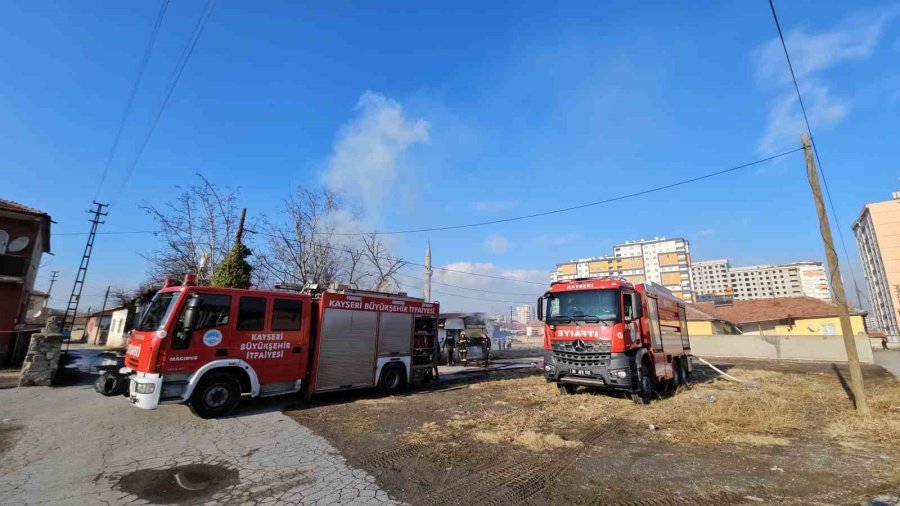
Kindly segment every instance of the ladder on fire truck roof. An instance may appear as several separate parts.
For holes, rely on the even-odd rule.
[[[410,296],[405,292],[386,292],[353,288],[347,285],[337,284],[327,288],[323,288],[317,284],[309,284],[303,285],[295,283],[279,283],[274,286],[279,290],[292,291],[311,294],[319,294],[328,291],[347,294],[358,295],[371,295],[385,297],[412,299],[418,301],[424,301],[424,299]]]

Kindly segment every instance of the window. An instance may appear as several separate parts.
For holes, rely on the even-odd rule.
[[[273,312],[271,330],[293,331],[300,330],[301,326],[302,308],[302,302],[298,300],[282,299],[274,299]]]
[[[265,322],[266,299],[258,297],[240,297],[237,320],[237,330],[263,330]]]
[[[169,314],[174,306],[174,302],[179,293],[177,292],[158,292],[153,298],[147,310],[136,327],[136,330],[143,331],[152,331],[162,329],[168,319]]]
[[[210,328],[224,326],[229,323],[231,295],[191,293],[188,297],[181,310],[172,344],[172,349],[184,349],[189,347],[192,334],[197,331]],[[184,323],[186,310],[189,304],[193,305],[197,308],[198,316],[196,326],[188,331],[184,329]]]
[[[657,299],[654,297],[648,297],[648,309],[649,313],[648,315],[652,345],[653,349],[656,351],[662,351],[662,346],[661,331],[660,326]]]

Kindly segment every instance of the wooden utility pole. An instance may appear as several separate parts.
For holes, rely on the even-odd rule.
[[[100,314],[98,320],[98,331],[97,344],[105,344],[106,341],[103,338],[103,333],[102,324],[106,306],[111,286],[108,286],[105,293]],[[110,321],[111,324],[111,318]]]
[[[238,227],[236,234],[235,240],[237,244],[242,244],[242,236],[244,228],[245,219],[247,208],[242,208],[239,222]]]
[[[820,231],[824,243],[826,259],[829,267],[833,294],[837,307],[850,370],[851,387],[857,412],[863,416],[868,416],[868,411],[861,368],[849,315],[848,305],[839,268],[838,257],[835,250],[829,221],[823,201],[821,189],[808,133],[803,133],[801,138],[805,154],[808,180],[812,190],[820,225]]]

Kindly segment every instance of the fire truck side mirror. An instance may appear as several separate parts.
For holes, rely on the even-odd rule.
[[[200,302],[199,298],[195,297],[189,299],[185,308],[183,330],[189,331],[195,329],[198,323],[200,312],[199,308]]]
[[[543,315],[544,297],[539,297],[537,300],[537,319],[541,321],[543,321]]]

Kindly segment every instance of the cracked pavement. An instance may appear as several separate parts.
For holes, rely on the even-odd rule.
[[[174,467],[204,464],[237,472],[237,480],[218,490],[203,491],[201,496],[183,502],[174,495],[159,502],[226,504],[345,504],[378,505],[399,504],[376,485],[374,477],[349,465],[328,442],[280,412],[286,401],[271,400],[244,402],[234,417],[208,421],[193,416],[186,406],[168,405],[151,412],[132,407],[124,397],[102,397],[88,385],[58,388],[40,387],[0,390],[0,430],[0,437],[11,443],[0,447],[0,504],[147,504],[151,502],[126,490],[119,479],[140,470],[167,470]]]

